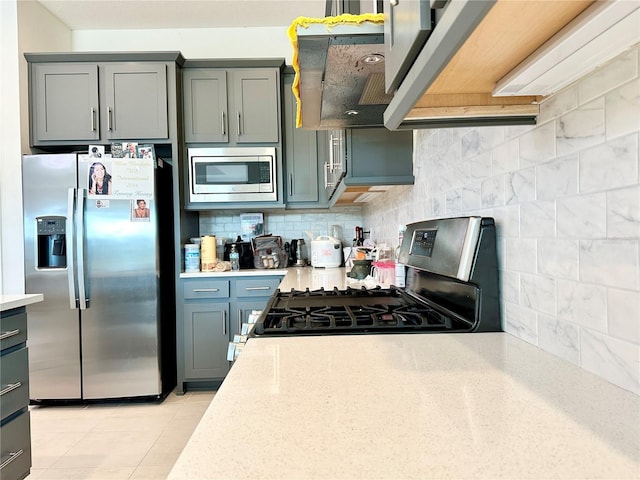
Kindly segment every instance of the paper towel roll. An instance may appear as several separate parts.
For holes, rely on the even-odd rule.
[[[214,271],[217,263],[216,248],[216,237],[211,235],[201,236],[201,251],[200,255],[201,261],[201,271]]]

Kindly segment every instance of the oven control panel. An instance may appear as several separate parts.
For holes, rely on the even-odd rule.
[[[410,254],[427,257],[431,257],[433,253],[433,250],[437,233],[437,229],[419,229],[414,231]]]
[[[463,281],[469,281],[472,268],[480,237],[480,231],[483,221],[483,217],[455,217],[414,223],[407,225],[407,230],[399,254],[399,263],[425,271],[447,276]],[[493,226],[493,219],[485,219],[486,227]]]

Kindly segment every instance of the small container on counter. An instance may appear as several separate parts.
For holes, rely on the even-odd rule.
[[[216,266],[217,262],[216,247],[216,237],[212,235],[206,235],[201,237],[201,271],[215,271]]]
[[[189,273],[200,272],[200,245],[196,244],[185,244],[185,272]]]
[[[233,271],[237,271],[240,269],[239,262],[239,254],[236,249],[236,245],[232,244],[230,253],[229,258],[230,258],[231,270]]]

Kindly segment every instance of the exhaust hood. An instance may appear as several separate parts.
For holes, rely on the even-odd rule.
[[[393,96],[385,94],[383,14],[368,14],[358,15],[344,14],[339,16],[314,19],[301,17],[295,20],[289,29],[289,37],[294,48],[293,62],[297,77],[293,87],[298,99],[298,127],[316,130],[326,130],[383,125],[383,114]]]

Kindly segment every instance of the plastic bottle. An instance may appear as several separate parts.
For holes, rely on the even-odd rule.
[[[395,257],[396,262],[395,267],[395,282],[396,286],[403,288],[406,282],[406,272],[405,265],[399,263],[399,257],[400,249],[402,245],[405,231],[406,231],[406,225],[400,225],[398,229],[398,244],[396,248]]]
[[[230,264],[231,262],[231,269],[232,271],[236,271],[240,269],[239,266],[239,254],[237,250],[236,249],[236,244],[232,244],[231,250],[229,254]]]

